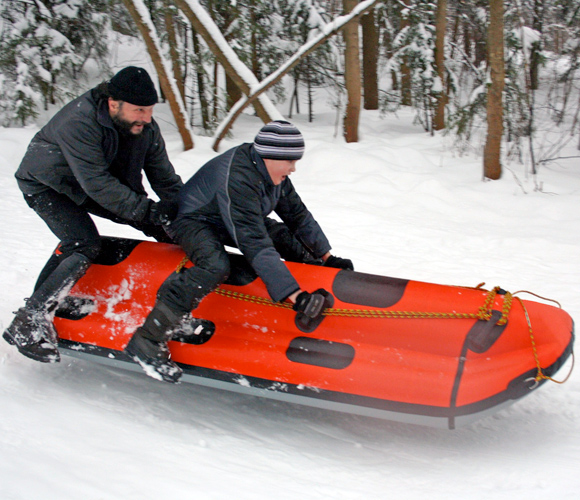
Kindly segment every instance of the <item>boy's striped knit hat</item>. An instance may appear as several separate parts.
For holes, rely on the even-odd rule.
[[[264,126],[255,137],[254,146],[257,153],[264,159],[291,160],[299,160],[304,155],[305,145],[303,137],[298,129],[292,124],[286,121],[279,120],[268,123]]]

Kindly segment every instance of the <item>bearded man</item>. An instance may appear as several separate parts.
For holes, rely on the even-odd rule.
[[[169,160],[159,127],[152,116],[154,106],[158,101],[157,91],[149,75],[144,69],[132,66],[123,69],[110,79],[64,106],[33,138],[15,176],[26,202],[44,221],[59,241],[58,247],[41,272],[31,296],[15,314],[15,318],[2,336],[5,340],[16,347],[24,355],[41,362],[56,362],[60,360],[57,344],[57,334],[51,321],[56,310],[67,307],[68,291],[84,274],[101,249],[101,239],[91,214],[123,224],[127,224],[160,241],[171,241],[164,229],[177,215],[176,196],[183,184]],[[142,172],[160,201],[150,199],[143,185]]]

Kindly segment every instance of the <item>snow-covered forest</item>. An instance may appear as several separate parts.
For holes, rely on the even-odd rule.
[[[317,90],[324,89],[328,108],[336,111],[337,131],[349,142],[359,141],[360,109],[378,110],[385,115],[412,108],[415,122],[429,134],[439,130],[452,134],[457,152],[481,154],[483,163],[494,161],[501,172],[501,163],[521,162],[531,174],[560,155],[563,147],[573,141],[580,147],[578,73],[580,45],[580,11],[574,0],[549,1],[527,0],[492,1],[418,0],[285,0],[281,1],[197,0],[3,0],[0,23],[0,122],[5,126],[23,126],[84,90],[95,72],[107,78],[114,63],[111,50],[124,36],[145,40],[186,149],[194,146],[196,135],[215,135],[216,147],[248,100],[262,120],[302,114],[315,124],[314,102]],[[365,13],[345,24],[351,13]],[[498,28],[503,37],[489,33]]]

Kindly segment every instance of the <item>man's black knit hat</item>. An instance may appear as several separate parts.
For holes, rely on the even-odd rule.
[[[254,147],[257,153],[264,159],[291,160],[299,160],[304,155],[305,145],[303,137],[298,129],[292,124],[286,121],[278,120],[269,123],[263,127],[256,136],[254,142]]]
[[[150,106],[158,103],[158,95],[154,85],[149,75],[146,70],[134,66],[130,66],[121,70],[111,78],[108,84],[108,89],[109,93],[114,100],[121,100],[137,106]]]

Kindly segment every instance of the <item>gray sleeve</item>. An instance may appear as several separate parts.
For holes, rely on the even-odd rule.
[[[281,301],[285,299],[294,292],[300,289],[300,286],[281,259],[280,256],[273,247],[267,247],[256,255],[251,264],[254,269],[264,282],[271,297],[274,301]]]

